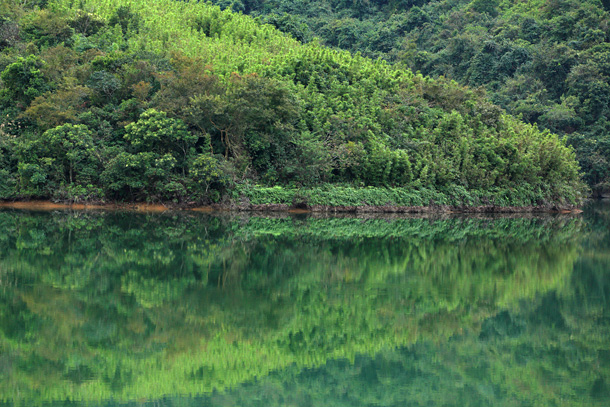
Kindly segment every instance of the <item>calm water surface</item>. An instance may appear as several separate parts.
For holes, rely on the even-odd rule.
[[[302,215],[264,215],[171,213],[151,215],[121,212],[52,212],[0,210],[0,405],[8,406],[368,406],[610,406],[610,203],[591,203],[582,215],[433,217],[317,217]]]

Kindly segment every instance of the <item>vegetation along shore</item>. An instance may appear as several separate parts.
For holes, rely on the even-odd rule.
[[[268,21],[208,3],[166,0],[43,0],[24,3],[0,0],[0,199],[6,201],[42,200],[83,203],[158,203],[174,207],[213,205],[220,208],[370,211],[518,211],[570,209],[578,207],[600,181],[585,183],[575,148],[565,138],[523,117],[512,116],[491,101],[483,88],[470,88],[442,76],[434,78],[413,72],[406,65],[327,47],[322,39],[306,41]]]

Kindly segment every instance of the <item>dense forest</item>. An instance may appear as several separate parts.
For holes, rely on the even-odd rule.
[[[407,70],[439,65],[430,51],[428,63],[418,52],[393,54],[363,49],[362,54],[330,49],[311,37],[318,26],[298,13],[273,16],[263,10],[283,11],[283,6],[272,4],[204,4],[199,2],[92,0],[39,0],[19,2],[0,0],[0,199],[48,198],[75,201],[147,201],[189,204],[257,200],[262,203],[306,204],[314,196],[317,204],[350,204],[551,205],[577,204],[587,192],[573,150],[562,137],[506,114],[499,106],[490,102],[482,88],[469,88],[443,77],[435,79]],[[377,6],[367,1],[365,9],[376,11],[346,18],[356,24],[388,12],[390,5]],[[332,5],[331,9],[349,13],[357,8],[351,1],[348,6]],[[323,41],[355,51],[348,43]],[[309,2],[303,10],[317,8],[319,2]],[[256,19],[238,12],[263,13]],[[564,102],[575,109],[576,98]],[[286,27],[302,28],[302,35]],[[588,102],[590,113],[599,108]],[[388,61],[367,56],[387,56]]]
[[[372,58],[378,57],[434,77],[443,76],[476,88],[484,88],[493,102],[525,121],[567,137],[569,144],[575,147],[587,182],[598,192],[610,190],[610,2],[606,0],[527,0],[518,2],[495,0],[289,0],[213,0],[220,6],[251,14],[287,33],[304,43],[319,38],[322,44],[361,53]]]

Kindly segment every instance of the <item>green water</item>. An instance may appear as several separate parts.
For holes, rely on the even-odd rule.
[[[610,203],[591,203],[582,215],[418,217],[318,217],[302,215],[267,215],[171,213],[149,215],[125,212],[39,212],[0,210],[0,405],[5,406],[389,406],[606,406],[610,404]]]

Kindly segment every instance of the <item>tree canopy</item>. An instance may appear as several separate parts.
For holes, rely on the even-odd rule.
[[[2,50],[0,104],[2,121],[0,150],[6,175],[0,190],[3,198],[47,197],[71,200],[140,200],[188,203],[209,202],[234,197],[250,185],[308,188],[326,184],[354,187],[403,188],[407,191],[432,190],[442,194],[461,189],[478,197],[507,195],[509,205],[578,204],[585,193],[573,149],[555,134],[515,119],[487,100],[485,93],[443,78],[432,79],[380,60],[329,49],[314,41],[304,44],[259,20],[216,6],[197,2],[92,0],[78,2],[54,0],[47,3],[16,5],[3,0],[4,24],[19,35],[7,36]]]
[[[610,7],[607,1],[593,0],[521,1],[517,2],[493,0],[400,0],[396,1],[268,0],[230,2],[213,0],[216,5],[248,13],[305,43],[317,38],[323,44],[375,58],[380,57],[401,67],[407,67],[434,77],[444,76],[465,85],[484,88],[493,102],[527,122],[567,137],[568,143],[574,147],[587,183],[599,192],[610,190],[609,106],[610,100],[610,45]]]

